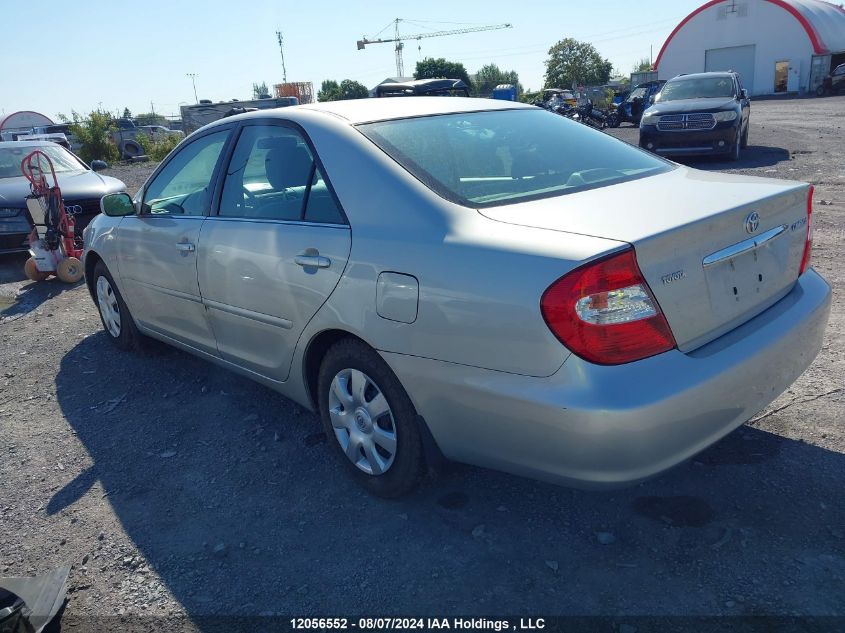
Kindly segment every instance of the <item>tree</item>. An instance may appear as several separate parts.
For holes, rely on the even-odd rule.
[[[366,86],[356,81],[348,79],[344,79],[339,83],[334,80],[324,80],[318,93],[318,100],[322,102],[325,101],[331,101],[366,98],[369,97],[369,91]]]
[[[491,63],[484,66],[476,73],[472,84],[473,94],[480,96],[490,96],[493,90],[497,85],[504,84],[513,84],[517,89],[517,97],[524,91],[519,81],[518,74],[514,71],[503,71],[496,65]]]
[[[128,107],[125,107],[123,111],[122,118],[129,119],[133,118],[131,112]]]
[[[322,102],[338,100],[340,89],[338,82],[333,80],[324,80],[322,83],[317,95],[318,101]]]
[[[453,79],[460,79],[469,86],[472,85],[465,67],[461,62],[450,62],[443,58],[426,58],[417,62],[414,74],[414,79],[446,78]]]
[[[79,156],[88,163],[94,160],[100,160],[113,161],[119,158],[118,150],[112,139],[111,133],[116,130],[112,116],[106,112],[92,111],[87,117],[83,117],[74,111],[71,119],[63,115],[59,115],[60,120],[69,124],[69,132],[75,136],[81,146],[78,152]]]
[[[652,64],[650,58],[642,57],[638,63],[633,66],[632,72],[643,72],[652,70]]]
[[[564,38],[549,49],[549,58],[546,62],[545,87],[550,88],[568,88],[574,83],[584,85],[598,85],[607,83],[612,69],[612,63],[608,60],[603,58],[592,44],[585,42],[580,42],[572,38]]]
[[[260,82],[262,83],[253,82],[252,87],[253,99],[258,99],[265,98],[270,95],[266,82]]]

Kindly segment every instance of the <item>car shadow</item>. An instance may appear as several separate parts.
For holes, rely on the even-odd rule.
[[[29,257],[29,253],[17,253],[0,256],[0,284],[22,281],[27,279],[23,269],[26,261]]]
[[[839,501],[845,473],[844,455],[745,426],[692,460],[653,480],[618,492],[572,490],[468,466],[455,466],[404,500],[386,501],[365,494],[347,477],[332,456],[316,417],[278,394],[180,351],[157,347],[143,354],[118,352],[101,332],[83,339],[63,357],[56,379],[57,400],[62,412],[93,463],[65,474],[68,482],[52,494],[45,512],[63,521],[87,495],[106,499],[129,538],[190,616],[281,613],[300,615],[477,614],[716,613],[730,600],[734,613],[841,612],[842,542],[845,508]]]
[[[0,323],[16,319],[37,309],[47,300],[84,284],[84,280],[71,284],[65,283],[54,277],[38,282],[28,281],[14,292],[0,291]]]
[[[791,153],[786,148],[755,145],[750,145],[742,151],[739,161],[733,161],[723,156],[671,157],[674,161],[703,170],[732,170],[774,166],[782,162],[791,160]]]

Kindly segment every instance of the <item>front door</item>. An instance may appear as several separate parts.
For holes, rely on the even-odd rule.
[[[777,61],[775,64],[774,87],[774,93],[783,93],[787,92],[788,87],[789,61]]]
[[[244,124],[227,169],[218,213],[204,221],[199,241],[198,260],[199,285],[221,356],[239,366],[276,381],[286,380],[297,341],[303,329],[335,288],[346,265],[350,248],[350,229],[312,148],[300,132],[279,122]]]
[[[136,320],[141,325],[180,342],[209,353],[217,354],[216,344],[201,299],[197,277],[197,250],[202,224],[210,210],[215,174],[231,129],[224,129],[199,137],[174,152],[144,189],[140,214],[124,218],[119,229],[118,249],[121,286]]]

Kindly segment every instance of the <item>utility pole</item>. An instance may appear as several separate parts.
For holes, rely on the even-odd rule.
[[[199,102],[197,95],[196,87],[195,78],[197,75],[197,73],[186,73],[186,76],[191,78],[195,97],[195,103]]]
[[[284,57],[283,44],[283,36],[281,31],[276,31],[277,38],[280,50],[282,66],[283,76],[283,83],[287,83],[285,63]]]

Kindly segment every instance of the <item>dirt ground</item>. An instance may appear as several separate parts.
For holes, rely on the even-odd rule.
[[[22,279],[23,257],[0,257],[0,576],[34,575],[65,563],[73,564],[66,616],[128,614],[196,617],[204,614],[367,615],[539,614],[612,615],[621,623],[636,615],[845,615],[845,443],[843,377],[845,373],[845,258],[845,162],[843,158],[845,98],[754,102],[749,148],[738,165],[706,159],[689,163],[697,168],[811,181],[816,184],[814,267],[834,286],[834,304],[824,348],[810,369],[766,411],[706,452],[653,480],[618,492],[577,491],[466,466],[456,466],[402,501],[382,501],[360,491],[331,460],[317,418],[274,392],[178,351],[158,345],[144,354],[120,353],[109,344],[84,285],[69,287],[56,281],[34,284]],[[113,170],[136,190],[152,166],[137,165]],[[636,143],[636,128],[622,127],[612,134]]]

